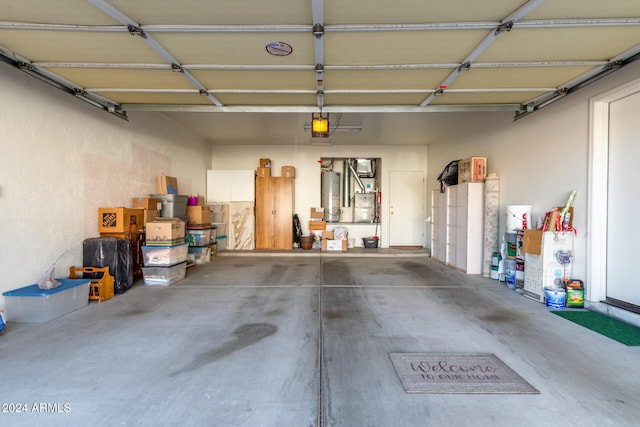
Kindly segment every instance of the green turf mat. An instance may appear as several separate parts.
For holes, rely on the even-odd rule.
[[[552,311],[552,313],[592,330],[617,341],[629,346],[640,346],[640,328],[596,312],[585,310],[560,310],[556,311]]]

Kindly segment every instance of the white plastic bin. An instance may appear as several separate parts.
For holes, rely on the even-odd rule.
[[[143,257],[144,266],[170,266],[181,263],[187,260],[188,248],[188,243],[171,246],[142,246]]]
[[[179,281],[185,278],[187,261],[170,267],[143,267],[143,277],[145,285],[170,285]]]

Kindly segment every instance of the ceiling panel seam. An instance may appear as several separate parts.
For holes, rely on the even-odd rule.
[[[196,89],[149,88],[106,88],[97,87],[93,88],[85,88],[85,92],[102,93],[174,93],[197,94],[200,92]],[[433,93],[434,89],[333,89],[325,89],[325,94],[410,94]],[[316,94],[315,90],[293,89],[212,89],[208,92],[218,94]],[[520,87],[516,88],[490,88],[486,89],[480,88],[451,89],[447,92],[454,93],[519,93],[530,92],[553,91],[558,89],[554,87]]]
[[[463,30],[494,29],[500,25],[501,21],[458,21],[453,22],[418,23],[408,24],[360,24],[324,25],[324,31],[329,32],[362,32],[452,30]],[[292,32],[306,33],[312,31],[314,25],[199,25],[195,24],[187,25],[182,24],[166,25],[141,25],[136,26],[146,33],[240,33],[263,32],[277,33]],[[623,18],[540,19],[532,20],[523,20],[513,23],[513,28],[556,28],[579,27],[609,27],[636,26],[640,25],[640,17]],[[127,28],[122,26],[106,25],[80,25],[24,22],[6,21],[0,20],[0,29],[47,30],[97,32],[128,32]]]
[[[502,62],[473,62],[473,68],[515,68],[548,67],[595,66],[607,65],[611,61],[577,60],[570,61],[522,61],[512,62],[508,61]],[[255,64],[179,64],[184,70],[266,70],[289,71],[300,71],[317,70],[314,65],[291,65]],[[150,69],[171,70],[171,64],[104,63],[86,62],[44,62],[36,61],[30,63],[35,66],[49,68],[95,68],[128,69]],[[419,69],[452,69],[460,67],[460,63],[425,63],[423,64],[380,64],[358,65],[323,65],[323,71],[362,70],[396,70]]]

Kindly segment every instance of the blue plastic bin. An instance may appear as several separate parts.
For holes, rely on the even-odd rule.
[[[88,305],[90,279],[55,279],[63,283],[59,287],[47,290],[41,289],[35,284],[3,293],[6,303],[6,316],[8,322],[46,322]]]

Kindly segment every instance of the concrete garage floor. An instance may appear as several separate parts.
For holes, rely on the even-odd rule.
[[[125,294],[100,304],[94,304],[44,324],[10,323],[0,342],[0,424],[4,426],[388,426],[637,426],[640,422],[640,347],[628,347],[549,313],[547,309],[490,279],[461,273],[430,260],[424,253],[388,250],[376,257],[338,256],[288,256],[266,253],[219,256],[210,264],[189,269],[185,280],[168,287],[136,285]],[[494,353],[540,392],[540,394],[409,394],[404,391],[388,356],[393,352]]]

